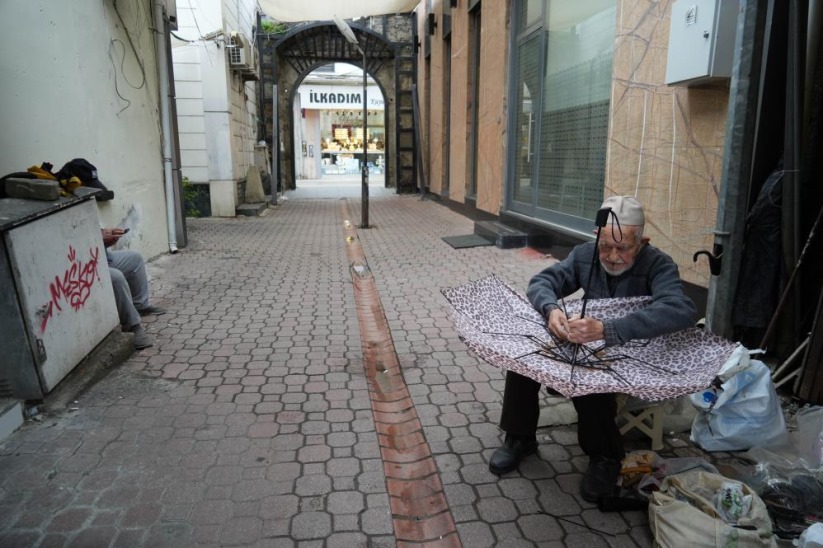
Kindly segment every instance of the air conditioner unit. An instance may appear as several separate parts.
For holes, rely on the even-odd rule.
[[[232,32],[228,41],[227,48],[229,59],[229,64],[232,69],[241,70],[249,68],[252,62],[251,53],[248,43],[240,33]]]

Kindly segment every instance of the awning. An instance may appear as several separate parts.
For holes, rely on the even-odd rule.
[[[312,0],[304,2],[296,2],[292,0],[258,0],[260,6],[264,13],[275,20],[283,22],[295,22],[331,20],[334,14],[344,19],[400,13],[409,13],[418,5],[420,0],[349,0],[345,3],[338,0]]]

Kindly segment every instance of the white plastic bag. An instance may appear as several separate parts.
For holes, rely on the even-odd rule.
[[[806,460],[810,468],[815,469],[823,468],[823,407],[818,406],[814,407],[805,407],[798,410],[796,417],[798,428],[798,443],[800,456]]]
[[[801,548],[823,548],[823,523],[815,523],[805,530],[804,530],[799,539],[795,543],[795,545]]]
[[[771,379],[770,371],[764,363],[750,358],[747,350],[740,347],[721,370],[719,377],[722,381],[721,388],[711,388],[690,396],[691,403],[699,410],[692,424],[690,440],[708,451],[728,451],[745,450],[754,446],[767,447],[784,442],[788,434],[780,402]]]

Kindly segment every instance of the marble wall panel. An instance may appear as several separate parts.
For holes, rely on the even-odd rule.
[[[431,77],[431,88],[429,140],[429,183],[430,189],[433,193],[440,194],[443,189],[443,159],[444,137],[444,111],[443,60],[444,50],[442,38],[442,28],[438,27],[437,32],[430,37],[431,49],[430,63]],[[442,21],[443,5],[443,0],[432,0],[432,11],[435,15],[437,21]]]
[[[482,5],[481,24],[480,81],[478,119],[477,188],[476,205],[478,209],[495,214],[499,213],[503,197],[506,164],[505,159],[507,119],[507,84],[509,77],[508,67],[510,2],[486,2]]]
[[[449,198],[458,202],[464,202],[466,195],[467,176],[468,120],[468,91],[467,87],[468,77],[468,13],[466,9],[452,8],[451,24],[452,28],[451,35],[452,48],[451,55],[451,90],[449,136],[450,171],[449,184]]]
[[[446,131],[449,137],[449,200],[465,202],[468,185],[468,147],[470,143],[468,69],[469,57],[469,17],[467,3],[460,3],[452,11],[450,98],[451,110],[446,124],[443,96],[444,90],[444,45],[442,32],[443,0],[434,0],[431,7],[438,23],[435,35],[431,36],[431,54],[428,66],[431,80],[431,93],[428,101],[425,96],[426,63],[421,53],[418,91],[420,106],[430,104],[430,126],[424,138],[429,151],[427,169],[430,191],[439,194],[444,191],[443,176]],[[478,102],[478,124],[477,183],[476,208],[495,214],[499,213],[502,201],[505,172],[505,155],[509,28],[509,1],[483,3],[481,19],[480,86]],[[421,4],[418,10],[420,20],[426,20],[425,5]],[[421,40],[425,39],[425,24],[421,27]],[[426,120],[426,114],[421,109],[421,120]]]

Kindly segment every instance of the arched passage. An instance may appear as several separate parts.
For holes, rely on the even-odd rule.
[[[413,14],[369,18],[350,25],[361,47],[365,52],[365,69],[382,91],[385,101],[386,151],[386,186],[396,188],[399,193],[416,191],[416,184],[412,89],[415,70]],[[334,62],[344,62],[363,68],[363,56],[356,46],[348,42],[331,21],[306,23],[296,26],[274,43],[262,36],[260,41],[263,58],[263,87],[267,103],[264,107],[268,139],[277,145],[280,152],[276,175],[283,189],[293,189],[295,185],[295,165],[293,160],[298,151],[293,139],[294,131],[294,120],[291,106],[298,86],[309,73],[318,67]]]
[[[323,179],[333,180],[339,175],[350,177],[360,174],[364,143],[369,167],[369,185],[385,187],[386,151],[385,103],[383,89],[367,74],[367,91],[364,98],[364,80],[362,70],[348,63],[335,62],[311,71],[292,92],[293,99],[292,112],[295,132],[294,139],[301,153],[294,157],[297,185],[302,185],[302,180],[319,181]],[[364,105],[367,118],[364,125]]]

